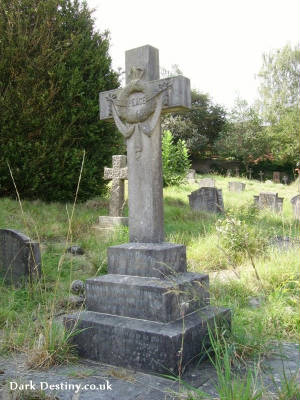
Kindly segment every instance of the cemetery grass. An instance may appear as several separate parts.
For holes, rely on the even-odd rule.
[[[191,272],[210,272],[211,304],[231,308],[233,313],[231,333],[227,339],[230,344],[234,361],[241,364],[250,358],[263,356],[271,352],[274,341],[298,341],[300,320],[297,305],[299,301],[299,254],[297,245],[284,251],[271,244],[275,237],[298,238],[299,224],[293,218],[290,200],[297,192],[297,184],[285,185],[260,182],[243,178],[226,178],[216,175],[216,187],[222,188],[226,213],[221,216],[194,212],[189,209],[187,195],[198,188],[197,184],[184,184],[180,186],[164,188],[166,241],[185,244],[187,248],[188,267]],[[71,282],[75,279],[83,280],[107,272],[106,253],[107,246],[128,242],[128,228],[122,228],[114,233],[100,236],[92,229],[99,215],[107,215],[108,198],[98,198],[76,205],[68,240],[67,236],[72,205],[34,201],[22,201],[23,213],[18,202],[4,197],[0,202],[0,227],[20,230],[31,238],[41,242],[43,278],[39,283],[10,287],[1,282],[0,319],[0,353],[27,352],[31,366],[46,368],[51,365],[74,361],[76,356],[68,337],[58,322],[60,315],[73,311],[69,299]],[[232,219],[243,222],[250,237],[252,261],[247,253],[237,246],[234,250],[226,245],[217,226]],[[284,198],[283,213],[277,215],[269,211],[258,211],[252,206],[253,195],[263,191],[277,192]],[[246,191],[241,193],[228,192],[228,181],[239,180],[246,183]],[[65,249],[73,244],[79,245],[86,252],[81,256],[72,256]]]

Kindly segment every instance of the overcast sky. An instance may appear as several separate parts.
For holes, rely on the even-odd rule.
[[[147,44],[160,49],[160,66],[171,70],[172,63],[178,65],[186,77],[190,78],[192,87],[210,95],[213,101],[230,108],[238,95],[252,103],[257,96],[258,81],[255,77],[262,65],[262,54],[283,46],[288,43],[295,45],[299,42],[300,20],[300,0],[295,0],[139,0],[87,0],[89,6],[97,9],[94,14],[97,30],[110,30],[111,42],[110,54],[113,62],[113,68],[124,67],[124,51]]]

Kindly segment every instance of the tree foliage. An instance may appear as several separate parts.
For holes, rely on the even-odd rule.
[[[190,167],[190,163],[189,159],[188,152],[185,142],[183,140],[179,139],[177,143],[174,143],[173,136],[171,132],[167,130],[163,132],[162,141],[162,154],[163,172],[163,176],[164,186],[167,186],[179,184],[183,181]]]
[[[174,137],[174,141],[176,142],[180,139],[184,140],[192,158],[209,156],[212,153],[214,144],[220,133],[225,128],[226,118],[225,110],[221,106],[213,104],[213,103],[207,94],[203,94],[195,90],[192,90],[192,108],[190,111],[180,114],[175,114],[164,117],[162,123],[163,128],[171,131]]]
[[[293,48],[289,45],[287,45],[282,48],[274,50],[268,53],[263,54],[263,64],[258,76],[260,80],[260,85],[259,89],[260,97],[259,103],[264,120],[269,123],[273,124],[279,121],[281,116],[288,109],[296,107],[299,107],[299,103],[300,57],[299,45]]]
[[[244,100],[240,99],[236,99],[235,106],[230,114],[226,129],[221,134],[215,145],[216,151],[218,154],[226,158],[229,157],[239,160],[244,164],[247,169],[249,163],[266,158],[270,157],[269,146],[265,131],[262,125],[262,121],[257,111]]]
[[[98,92],[118,87],[118,76],[111,68],[111,60],[108,54],[109,38],[107,33],[99,33],[95,31],[91,13],[86,4],[78,0],[0,0],[0,109],[0,195],[14,195],[14,191],[7,165],[7,161],[11,166],[15,180],[21,195],[26,198],[40,198],[46,200],[71,200],[74,196],[83,153],[86,149],[86,159],[79,197],[85,199],[99,193],[103,187],[102,173],[103,167],[119,149],[119,137],[113,126],[99,121]]]

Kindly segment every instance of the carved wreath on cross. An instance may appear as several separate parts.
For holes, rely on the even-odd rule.
[[[136,158],[139,159],[142,151],[142,142],[141,133],[143,133],[150,137],[159,119],[161,113],[163,102],[163,94],[171,85],[167,84],[158,91],[154,92],[148,82],[141,80],[144,70],[140,68],[132,68],[130,74],[131,81],[120,92],[117,98],[108,98],[106,99],[112,103],[112,114],[117,127],[124,137],[128,140],[135,132],[135,146]],[[132,100],[131,95],[140,93],[142,96],[136,98],[136,104],[129,104]]]

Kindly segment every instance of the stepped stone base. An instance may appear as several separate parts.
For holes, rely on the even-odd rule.
[[[192,273],[185,273],[169,279],[162,279],[150,277],[144,277],[110,274],[86,280],[86,304],[88,310],[103,313],[128,317],[143,319],[160,322],[168,322],[173,321],[196,310],[209,304],[208,281],[208,275]]]
[[[169,243],[138,243],[132,242],[124,244],[109,247],[107,252],[108,258],[108,273],[113,274],[128,275],[150,277],[148,276],[162,278],[182,272],[186,272],[186,249],[184,245],[181,245]]]
[[[164,373],[177,372],[180,360],[181,348],[183,342],[182,357],[182,367],[195,361],[205,353],[205,347],[209,345],[208,326],[214,329],[215,321],[217,325],[230,323],[230,310],[207,306],[186,316],[184,320],[180,319],[173,322],[164,323],[88,311],[67,316],[63,319],[68,330],[74,329],[80,332],[73,336],[73,341],[78,347],[80,356],[110,364],[149,372]]]

